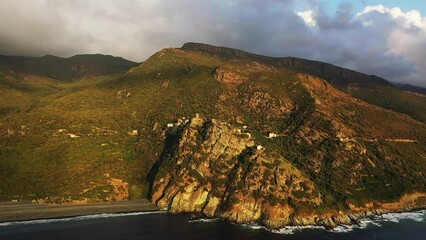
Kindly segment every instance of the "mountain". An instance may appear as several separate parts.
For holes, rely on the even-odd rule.
[[[271,65],[284,68],[298,72],[302,72],[325,80],[336,88],[345,92],[357,98],[380,107],[389,109],[406,114],[422,122],[426,122],[426,104],[425,96],[403,91],[386,80],[373,75],[368,75],[326,63],[298,58],[292,57],[274,58],[262,56],[238,50],[221,47],[216,47],[205,44],[187,43],[182,48],[197,51],[201,51],[205,53],[226,58],[232,58],[249,59]]]
[[[271,58],[238,50],[188,42],[181,48],[162,49],[144,62],[122,73],[98,76],[77,77],[72,81],[61,81],[33,72],[2,70],[0,77],[0,142],[1,176],[0,199],[26,199],[50,202],[116,200],[148,197],[160,207],[173,212],[191,212],[243,223],[255,221],[272,228],[293,224],[300,225],[315,224],[331,226],[355,221],[360,217],[382,212],[409,209],[426,205],[426,124],[421,118],[426,96],[399,90],[385,80],[324,63],[292,58]],[[366,93],[379,96],[388,96],[392,101],[378,101]],[[15,82],[22,83],[16,88]]]
[[[415,93],[417,93],[426,94],[426,88],[415,86],[408,84],[400,83],[396,83],[398,84],[393,84],[397,87],[401,89]]]
[[[13,71],[17,71],[44,76],[65,81],[69,81],[86,76],[92,76],[105,75],[117,73],[122,73],[139,64],[117,57],[98,54],[87,55],[78,55],[68,58],[64,58],[48,55],[41,57],[24,57],[4,56],[0,56],[0,66],[9,68]]]

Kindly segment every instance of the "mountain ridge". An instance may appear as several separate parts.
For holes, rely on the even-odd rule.
[[[120,57],[115,57],[110,55],[94,54],[79,54],[66,58],[64,58],[51,55],[47,55],[40,57],[28,57],[6,56],[0,56],[0,64],[1,66],[10,68],[11,70],[46,76],[55,79],[66,81],[71,81],[89,75],[94,76],[111,74],[116,73],[122,73],[139,64]]]
[[[327,81],[337,88],[346,92],[355,97],[378,106],[406,114],[422,122],[426,122],[426,102],[424,97],[402,92],[397,86],[384,79],[374,75],[369,75],[359,72],[341,67],[332,64],[295,57],[268,57],[239,50],[223,47],[217,47],[207,44],[191,43],[187,43],[182,46],[182,49],[204,52],[211,54],[215,54],[220,57],[224,58],[228,57],[235,58],[249,59],[262,62],[276,66],[288,69],[292,71],[306,73],[323,79]],[[403,101],[403,106],[399,103]]]
[[[334,79],[340,78],[340,81],[349,81],[345,75],[358,75],[355,77],[366,82],[371,81],[374,83],[392,85],[386,80],[374,75],[369,75],[346,68],[331,64],[315,60],[310,60],[302,58],[290,56],[284,57],[271,57],[252,53],[242,50],[223,47],[217,47],[212,45],[200,43],[189,42],[184,44],[181,48],[184,49],[218,54],[222,54],[233,57],[250,58],[248,59],[264,61],[268,63],[272,63],[279,66],[281,65],[296,70],[301,70],[312,75],[314,75],[333,82]],[[332,79],[325,77],[327,73],[327,68],[333,68],[333,75]],[[316,66],[314,69],[309,69],[302,67],[307,64]],[[348,71],[351,74],[343,74]]]

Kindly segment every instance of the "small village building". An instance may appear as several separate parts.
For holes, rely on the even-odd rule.
[[[277,134],[276,134],[272,132],[270,132],[269,134],[268,132],[267,138],[273,138],[277,137]]]
[[[80,136],[70,133],[70,135],[69,133],[70,138],[79,138]]]
[[[168,123],[167,126],[169,128],[173,127],[175,125],[172,123]]]
[[[263,146],[261,145],[257,145],[256,148],[258,150],[262,150],[263,148]]]

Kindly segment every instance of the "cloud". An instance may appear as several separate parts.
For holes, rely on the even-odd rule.
[[[297,12],[297,15],[302,18],[307,26],[311,27],[315,27],[317,25],[317,21],[315,19],[315,15],[313,11],[311,10],[307,10],[305,11],[301,11]]]
[[[155,0],[76,0],[72,1],[50,0],[0,0],[0,54],[38,56],[48,54],[63,56],[69,56],[79,53],[99,53],[116,55],[135,61],[142,61],[160,49],[167,47],[180,47],[184,42],[195,41],[242,49],[261,54],[275,56],[294,56],[324,61],[370,74],[375,74],[394,81],[403,81],[414,84],[426,86],[425,78],[426,58],[424,51],[426,44],[426,19],[416,10],[405,12],[398,8],[388,8],[382,5],[368,6],[361,12],[356,12],[350,3],[341,4],[335,12],[330,13],[320,1],[310,0],[266,0],[262,1],[252,0],[183,0],[179,1]],[[303,11],[295,11],[302,1],[305,8]]]
[[[313,38],[318,39],[313,48],[309,57],[333,63],[370,74],[375,74],[395,82],[405,82],[422,86],[426,86],[426,53],[420,50],[426,48],[426,18],[421,16],[419,12],[415,10],[404,12],[399,8],[387,8],[383,5],[369,6],[359,13],[354,13],[350,4],[342,4],[334,14],[330,15],[321,8],[317,8],[317,12],[312,12],[310,22],[306,23],[306,16],[300,16],[311,30]]]
[[[390,74],[385,74],[385,76],[394,81],[404,81],[419,85],[426,86],[426,53],[420,49],[425,49],[426,45],[426,18],[421,16],[420,12],[414,10],[403,12],[399,7],[391,8],[387,8],[382,5],[366,7],[362,12],[357,14],[357,18],[363,25],[366,30],[373,30],[377,33],[381,33],[377,37],[383,38],[386,47],[385,56],[389,56],[397,58],[394,64],[389,66],[389,69],[400,66],[404,63],[411,63],[413,69],[405,74],[398,72],[388,70]]]

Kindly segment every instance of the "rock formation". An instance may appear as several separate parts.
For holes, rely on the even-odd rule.
[[[358,209],[354,211],[341,212],[333,211],[321,214],[314,210],[321,206],[323,197],[315,184],[292,164],[282,157],[274,156],[264,149],[258,150],[256,143],[248,134],[229,124],[214,119],[207,121],[200,118],[194,118],[176,132],[169,133],[169,144],[164,150],[153,186],[152,195],[152,200],[159,208],[176,213],[196,213],[206,217],[217,217],[241,224],[256,222],[270,228],[278,228],[289,225],[322,225],[330,228],[342,224],[356,223],[358,219],[388,212],[385,208]],[[415,199],[425,198],[424,195],[417,195]],[[306,213],[301,213],[299,209],[306,209]]]

